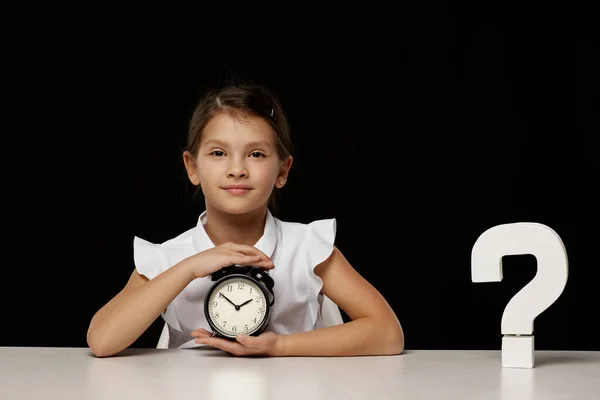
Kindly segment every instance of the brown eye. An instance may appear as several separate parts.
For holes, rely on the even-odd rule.
[[[212,152],[209,154],[216,156],[216,157],[220,157],[224,155],[224,152],[219,150],[216,150]]]
[[[252,155],[251,156],[255,158],[258,158],[266,156],[262,153],[258,152],[254,152],[250,154]]]

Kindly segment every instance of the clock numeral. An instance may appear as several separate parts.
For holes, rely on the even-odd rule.
[[[256,323],[256,318],[255,319],[254,317],[253,322]]]
[[[244,283],[238,283],[238,289],[243,290],[244,288]]]
[[[233,326],[232,329],[233,332],[236,332],[237,330],[237,326]]]
[[[223,321],[223,327],[225,327],[227,323],[227,321]]]
[[[262,300],[262,296],[257,296],[256,299],[257,303],[258,302]]]
[[[227,290],[227,292],[232,292],[232,285],[228,285]]]
[[[218,319],[219,317],[219,313],[215,313],[215,318]]]
[[[252,294],[252,289],[254,288],[250,287],[250,294]]]
[[[264,312],[264,308],[262,307],[261,306],[258,310],[259,313],[263,313]]]
[[[248,326],[249,325],[245,324],[244,329],[244,331],[247,331],[248,330]]]
[[[217,304],[219,304],[215,301],[213,301],[212,305],[214,306],[212,307],[217,307]]]

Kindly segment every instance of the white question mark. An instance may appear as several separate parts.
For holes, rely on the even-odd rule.
[[[537,259],[537,273],[531,281],[512,297],[504,311],[501,323],[502,343],[502,367],[515,368],[534,368],[534,347],[533,324],[534,319],[558,299],[566,285],[568,274],[568,263],[566,250],[562,241],[558,234],[546,225],[535,223],[511,223],[492,227],[479,236],[472,249],[471,258],[472,282],[489,282],[502,280],[502,257],[506,255],[516,255],[531,254]]]

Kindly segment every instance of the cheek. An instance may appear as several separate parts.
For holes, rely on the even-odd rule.
[[[261,174],[262,178],[265,180],[275,181],[278,175],[278,171],[279,171],[278,165],[274,164],[275,165],[269,165],[262,169]]]
[[[260,174],[260,178],[255,176],[256,180],[254,181],[259,182],[260,182],[261,190],[263,192],[266,194],[271,192],[276,181],[277,175],[275,172],[268,170],[270,171],[264,171]]]
[[[275,181],[275,180],[277,176],[277,172],[273,169],[268,169],[261,172],[261,181],[268,182],[270,183]]]
[[[214,180],[215,177],[223,173],[221,170],[222,168],[218,163],[200,162],[196,165],[198,166],[197,171],[199,176],[201,180]]]

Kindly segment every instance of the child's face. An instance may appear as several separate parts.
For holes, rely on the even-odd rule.
[[[276,149],[275,134],[271,126],[261,118],[254,117],[240,118],[231,117],[227,114],[219,114],[208,123],[203,131],[198,153],[194,163],[188,163],[188,172],[192,177],[192,182],[200,183],[206,202],[226,213],[239,214],[251,211],[266,204],[275,185],[282,187],[281,182],[286,176],[292,161],[284,163],[280,160]]]

